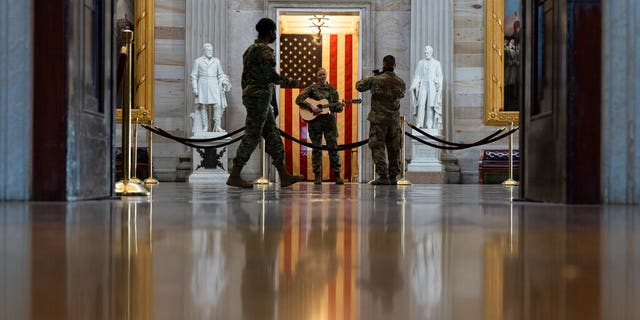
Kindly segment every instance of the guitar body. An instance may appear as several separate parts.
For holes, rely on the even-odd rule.
[[[334,103],[329,103],[327,99],[317,100],[310,98],[308,98],[304,100],[312,106],[315,106],[321,109],[319,113],[315,113],[310,110],[303,108],[299,108],[300,117],[305,121],[308,122],[315,120],[319,115],[328,114],[330,113],[330,109],[332,106],[336,106],[340,104],[340,102]],[[354,99],[352,100],[347,100],[343,102],[346,104],[356,104],[361,103],[361,99]]]
[[[329,108],[325,107],[321,107],[324,105],[328,105],[329,103],[327,99],[317,100],[310,98],[308,98],[304,101],[314,106],[318,107],[321,109],[319,113],[314,113],[310,110],[304,108],[300,108],[300,116],[304,121],[308,122],[316,119],[319,115],[324,114],[329,114],[330,112]]]

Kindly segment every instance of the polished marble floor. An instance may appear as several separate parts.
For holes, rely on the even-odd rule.
[[[572,206],[511,201],[518,191],[494,185],[415,185],[407,187],[302,183],[283,190],[273,186],[265,189],[242,190],[221,185],[198,185],[163,183],[152,189],[152,196],[67,203],[0,202],[0,319],[293,319],[298,320],[357,319],[640,319],[640,207],[627,206]]]

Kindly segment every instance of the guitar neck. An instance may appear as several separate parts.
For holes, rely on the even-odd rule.
[[[321,108],[328,108],[340,105],[343,102],[336,102],[334,103],[330,103],[322,105],[321,104]],[[351,104],[355,102],[357,100],[345,100],[344,103],[347,104]]]

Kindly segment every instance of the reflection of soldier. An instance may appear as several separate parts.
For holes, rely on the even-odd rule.
[[[372,95],[371,110],[367,118],[370,122],[369,145],[375,165],[375,169],[379,176],[372,184],[397,184],[396,177],[400,171],[400,150],[402,139],[399,123],[399,113],[400,105],[399,100],[404,96],[406,89],[406,83],[394,73],[395,63],[395,57],[388,55],[383,58],[383,73],[360,80],[356,84],[356,89],[361,92],[371,90]],[[388,167],[385,158],[385,145],[389,162]]]
[[[335,148],[337,145],[338,131],[334,112],[342,112],[344,104],[339,105],[330,109],[331,113],[323,115],[319,115],[309,123],[309,135],[314,146],[322,146],[323,133],[328,147]],[[318,82],[306,88],[300,93],[296,99],[296,103],[302,108],[308,109],[315,113],[321,112],[318,107],[305,102],[305,99],[310,98],[317,100],[327,99],[329,103],[337,103],[339,99],[338,91],[326,81],[327,76],[327,72],[324,68],[320,68],[316,74]],[[313,149],[312,154],[312,161],[313,171],[315,175],[315,184],[321,184],[322,180],[322,150],[318,149]],[[343,180],[340,175],[340,159],[337,151],[329,151],[330,166],[335,175],[335,179],[336,184],[343,184]]]
[[[213,46],[206,42],[203,46],[203,55],[195,60],[191,76],[192,87],[195,97],[195,101],[198,105],[193,115],[194,120],[193,127],[193,132],[208,131],[220,132],[224,131],[221,127],[221,119],[223,110],[227,107],[227,102],[224,93],[231,90],[231,84],[228,76],[223,71],[219,59],[213,57]]]
[[[270,105],[274,84],[286,84],[297,85],[298,80],[289,79],[278,74],[274,69],[275,65],[274,50],[267,45],[276,41],[276,26],[274,21],[268,18],[263,18],[255,25],[258,32],[258,39],[243,53],[243,65],[242,82],[243,94],[242,99],[247,111],[245,126],[245,133],[237,150],[236,156],[233,161],[233,167],[227,181],[227,185],[246,188],[252,188],[252,183],[241,179],[241,171],[260,141],[261,136],[265,139],[265,150],[272,157],[272,162],[278,171],[282,188],[305,179],[301,176],[292,176],[286,169],[284,161],[285,155],[283,145],[275,120],[272,109]]]
[[[282,232],[282,216],[268,214],[264,214],[268,228],[264,233],[260,232],[258,217],[254,217],[253,222],[248,212],[256,212],[256,210],[243,210],[239,205],[236,216],[238,229],[241,233],[244,246],[245,264],[242,270],[241,287],[241,295],[243,319],[248,320],[267,320],[275,318],[276,292],[275,280],[277,275],[276,262],[278,246]]]
[[[312,319],[316,315],[321,313],[323,309],[323,298],[330,283],[335,281],[339,263],[336,250],[337,238],[337,215],[328,215],[327,228],[323,228],[322,214],[319,206],[311,207],[311,222],[306,247],[301,246],[293,274],[282,272],[278,285],[278,314],[280,319]],[[299,219],[303,219],[302,212]],[[297,226],[291,225],[292,229]]]
[[[401,243],[401,231],[400,211],[397,206],[395,201],[398,197],[398,190],[394,188],[386,188],[377,192],[385,193],[380,195],[379,199],[374,199],[374,209],[371,216],[373,228],[369,230],[368,240],[369,252],[368,250],[370,279],[365,283],[372,293],[374,300],[379,298],[386,314],[382,318],[389,319],[393,304],[394,295],[403,287],[403,281],[400,269]]]

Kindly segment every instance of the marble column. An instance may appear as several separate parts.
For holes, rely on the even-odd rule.
[[[202,47],[204,43],[211,43],[213,47],[214,57],[219,58],[223,69],[226,73],[228,72],[227,49],[227,0],[186,0],[185,49],[185,113],[185,117],[187,125],[186,132],[191,132],[191,121],[189,114],[194,108],[194,97],[192,93],[190,76],[193,66],[193,61],[203,54]],[[227,128],[224,124],[225,115],[223,115],[223,128]]]
[[[602,38],[603,48],[611,48],[611,50],[603,50],[602,63],[603,70],[602,85],[602,137],[601,142],[603,203],[614,203],[640,204],[640,122],[640,71],[640,41],[637,36],[640,32],[640,2],[624,0],[609,0],[603,1]]]
[[[427,1],[411,0],[411,80],[418,61],[424,57],[424,48],[428,45],[432,46],[434,50],[433,57],[441,62],[443,75],[443,92],[442,96],[443,110],[443,130],[425,130],[431,134],[449,140],[453,137],[453,74],[454,67],[453,42],[453,7],[452,0],[433,0]],[[409,139],[408,148],[411,152],[411,162],[408,167],[407,179],[415,183],[446,183],[445,168],[441,162],[444,152]],[[412,123],[415,123],[412,113],[409,118]]]
[[[434,50],[433,57],[441,62],[444,82],[443,89],[443,123],[445,139],[449,140],[452,136],[453,128],[453,83],[454,57],[453,46],[454,42],[453,17],[453,5],[452,0],[411,0],[411,78],[412,78],[418,61],[424,57],[424,49],[426,45],[431,45]]]
[[[0,200],[26,200],[30,199],[31,179],[30,171],[33,159],[31,149],[32,144],[33,80],[33,5],[31,1],[22,1],[0,0]]]

